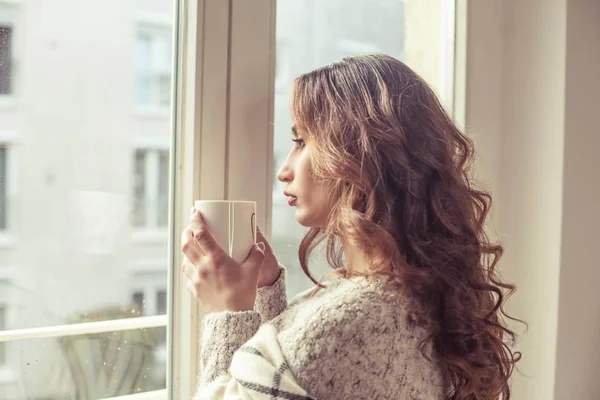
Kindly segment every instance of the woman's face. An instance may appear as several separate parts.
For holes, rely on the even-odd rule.
[[[277,179],[287,185],[284,193],[288,198],[288,205],[296,207],[296,219],[302,226],[321,228],[325,227],[327,218],[329,212],[328,191],[326,187],[316,182],[313,176],[311,164],[311,147],[310,142],[305,142],[301,135],[302,134],[292,127],[292,147],[284,163],[277,174]]]

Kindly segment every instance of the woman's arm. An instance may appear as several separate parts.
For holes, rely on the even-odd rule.
[[[264,400],[281,399],[314,400],[297,383],[287,364],[277,339],[277,331],[273,325],[263,324],[253,338],[242,346],[234,354],[229,371],[219,376],[207,383],[201,381],[194,399],[199,400]]]
[[[208,314],[204,317],[203,322],[201,341],[199,389],[206,386],[218,377],[222,375],[227,375],[234,353],[257,332],[261,323],[261,318],[257,311],[246,311],[242,312],[221,312]]]
[[[262,322],[268,321],[274,318],[283,312],[287,307],[287,301],[285,281],[285,271],[284,267],[280,265],[280,275],[276,282],[272,285],[258,288],[254,309],[256,311],[260,314]]]

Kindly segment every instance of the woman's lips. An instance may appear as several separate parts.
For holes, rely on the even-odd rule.
[[[297,200],[297,198],[293,196],[290,196],[288,199],[288,205],[290,206],[294,206],[296,204]]]

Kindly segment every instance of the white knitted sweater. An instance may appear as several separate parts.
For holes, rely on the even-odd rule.
[[[259,289],[254,311],[213,313],[204,317],[201,344],[201,369],[196,399],[222,399],[212,388],[219,382],[236,384],[230,368],[234,354],[259,331],[262,322],[274,326],[272,340],[284,358],[288,375],[311,397],[321,400],[377,399],[444,400],[444,384],[438,365],[421,355],[419,345],[425,334],[424,330],[408,322],[408,310],[414,306],[406,299],[389,300],[380,281],[365,279],[352,280],[336,278],[311,296],[310,291],[304,292],[293,299],[288,306],[285,294],[285,272],[283,268],[280,278],[273,286]],[[273,395],[271,399],[299,398]],[[250,370],[250,374],[262,372]]]

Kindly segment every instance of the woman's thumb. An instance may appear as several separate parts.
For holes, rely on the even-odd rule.
[[[250,266],[255,267],[261,267],[264,261],[265,257],[264,250],[265,252],[265,245],[261,242],[257,242],[253,247],[247,259],[244,263]]]

